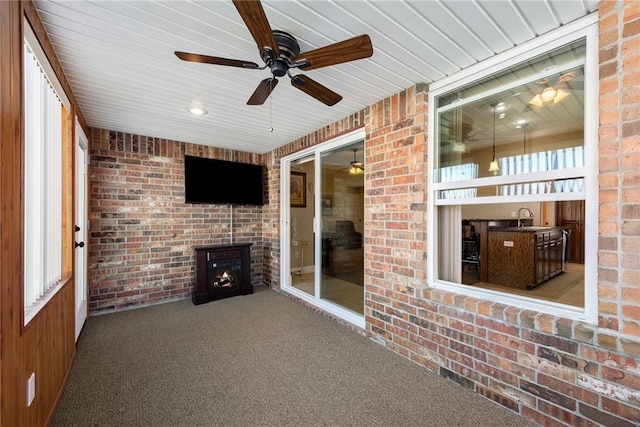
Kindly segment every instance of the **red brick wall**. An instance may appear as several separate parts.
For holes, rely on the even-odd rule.
[[[231,211],[228,205],[184,204],[184,189],[183,154],[260,164],[263,156],[129,134],[93,129],[91,135],[90,183],[89,298],[90,310],[116,309],[190,297],[194,278],[193,245],[230,244]],[[233,242],[252,242],[251,254],[252,280],[253,285],[262,284],[263,258],[262,236],[263,232],[263,207],[234,206],[233,211]]]
[[[389,342],[389,347],[408,357],[402,346],[397,346],[392,343],[407,337],[405,330],[409,329],[404,311],[407,307],[409,296],[426,284],[427,261],[426,256],[426,231],[427,227],[426,206],[427,176],[427,107],[428,95],[426,85],[419,85],[382,101],[371,107],[371,114],[367,123],[365,200],[365,317],[367,328],[372,334]]]
[[[548,425],[587,425],[592,422],[607,425],[638,425],[640,421],[640,308],[640,144],[640,51],[640,5],[636,2],[614,2],[601,5],[600,166],[600,187],[599,292],[599,326],[592,325],[430,288],[424,289],[427,252],[424,243],[428,232],[424,212],[424,198],[426,183],[426,96],[407,96],[405,110],[414,112],[412,124],[393,110],[399,99],[395,96],[373,106],[367,123],[366,240],[366,326],[368,334],[392,350],[541,424]]]
[[[619,333],[640,336],[640,135],[640,2],[626,2],[624,8],[617,2],[606,1],[600,5],[600,173],[600,224],[599,267],[600,325]],[[640,344],[621,341],[622,347]]]

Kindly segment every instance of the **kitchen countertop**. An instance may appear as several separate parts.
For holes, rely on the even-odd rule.
[[[557,230],[561,230],[565,227],[545,226],[522,226],[520,227],[489,227],[489,231],[511,232],[536,233],[534,232]]]

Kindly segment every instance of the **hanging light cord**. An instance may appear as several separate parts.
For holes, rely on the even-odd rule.
[[[270,123],[269,132],[273,132],[272,117],[272,97],[271,95],[273,87],[273,79],[275,78],[272,74],[272,78],[269,81],[269,99],[270,107],[269,105]]]
[[[496,111],[494,106],[493,111],[493,161],[495,161],[495,154],[496,136]]]

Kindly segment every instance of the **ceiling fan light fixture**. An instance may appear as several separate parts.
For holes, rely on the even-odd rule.
[[[560,89],[556,91],[557,93],[554,99],[553,100],[554,104],[560,102],[568,96],[569,96],[569,93]]]
[[[543,103],[549,102],[553,101],[556,97],[557,93],[556,94],[556,89],[552,87],[548,87],[544,89],[540,95],[540,97]]]
[[[364,173],[363,169],[360,168],[355,166],[351,166],[349,170],[349,174],[352,175],[360,175]]]
[[[539,107],[541,107],[543,106],[543,102],[540,94],[536,94],[529,102],[529,104]]]
[[[560,102],[570,95],[568,92],[561,89],[557,89],[553,87],[546,87],[540,94],[536,94],[528,103],[541,108],[544,104],[552,102],[556,104]]]
[[[356,155],[358,150],[357,149],[352,149],[354,156],[353,161],[350,162],[349,174],[352,175],[360,175],[364,173],[364,165],[362,162],[358,161]]]

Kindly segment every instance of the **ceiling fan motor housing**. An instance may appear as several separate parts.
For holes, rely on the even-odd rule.
[[[269,58],[265,60],[273,75],[277,77],[281,77],[285,75],[290,67],[294,65],[294,59],[300,52],[300,48],[295,38],[291,35],[283,31],[277,30],[273,30],[273,34],[279,49],[280,55],[278,58]]]

